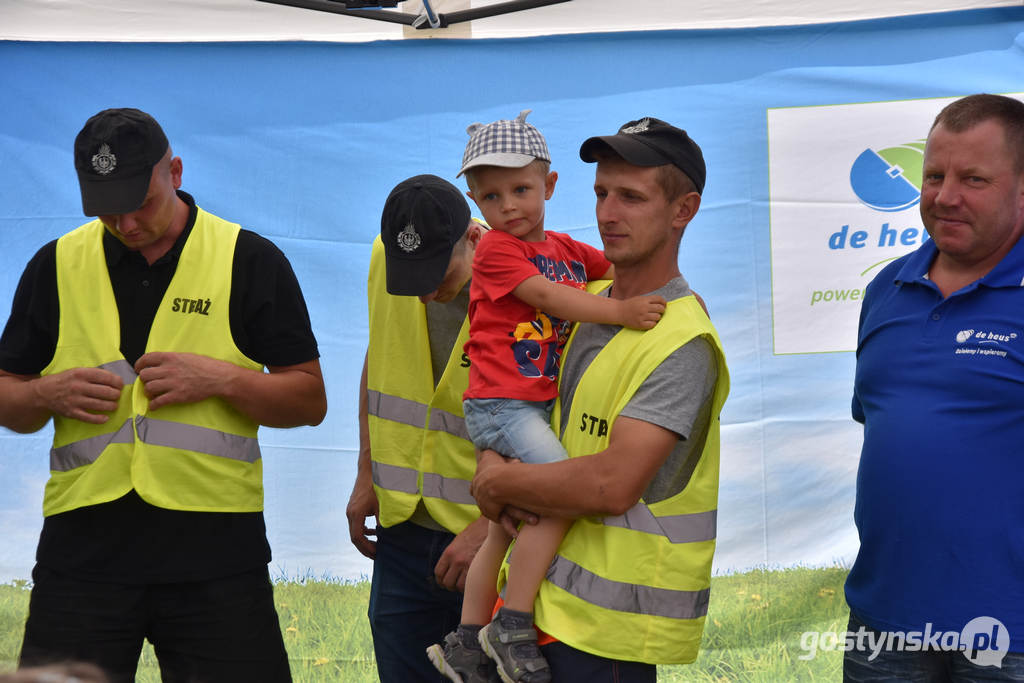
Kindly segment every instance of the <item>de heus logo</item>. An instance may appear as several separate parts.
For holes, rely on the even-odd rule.
[[[850,184],[858,199],[867,206],[878,211],[893,212],[909,208],[919,203],[922,179],[924,140],[879,150],[865,149],[854,162],[850,171]]]

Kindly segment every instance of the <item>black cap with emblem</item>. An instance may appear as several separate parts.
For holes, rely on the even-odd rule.
[[[386,257],[386,290],[393,295],[422,296],[434,291],[444,279],[454,246],[464,235],[471,218],[470,208],[462,192],[448,181],[433,175],[418,175],[403,181],[392,190],[387,199],[381,216],[381,235]]]
[[[654,117],[646,117],[625,123],[615,135],[590,137],[580,147],[580,158],[589,164],[599,160],[595,154],[601,147],[609,147],[627,162],[639,166],[657,166],[670,164],[675,166],[688,176],[694,184],[698,194],[702,193],[706,183],[706,168],[701,149],[688,135],[685,131]]]
[[[153,167],[166,153],[169,145],[162,128],[149,114],[133,108],[119,108],[101,111],[88,120],[75,139],[74,161],[79,180],[84,214],[88,216],[123,214],[133,212],[142,206],[148,191]]]

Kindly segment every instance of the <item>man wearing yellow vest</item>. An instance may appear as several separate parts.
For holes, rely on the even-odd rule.
[[[24,270],[0,344],[0,424],[20,433],[35,432],[53,418],[54,434],[43,504],[44,517],[20,662],[23,667],[67,660],[96,662],[113,681],[133,681],[144,638],[153,643],[164,681],[291,681],[267,568],[270,556],[263,515],[262,463],[257,435],[259,425],[283,427],[319,424],[327,409],[317,347],[299,285],[285,256],[270,241],[199,209],[191,196],[181,191],[182,159],[173,155],[162,128],[150,115],[135,109],[107,109],[89,119],[75,140],[74,157],[85,215],[99,218],[42,247]]]
[[[651,683],[656,680],[656,664],[690,663],[696,658],[708,606],[711,564],[715,543],[719,461],[719,414],[728,391],[728,375],[720,342],[710,320],[678,269],[678,248],[684,231],[699,209],[707,171],[700,149],[683,130],[651,117],[625,123],[616,134],[586,139],[579,153],[584,162],[597,162],[595,184],[597,221],[607,258],[615,265],[615,283],[603,283],[603,293],[616,299],[655,293],[670,302],[658,326],[645,332],[589,323],[578,323],[563,355],[558,398],[552,420],[571,458],[557,463],[530,465],[507,461],[490,451],[482,454],[471,489],[485,516],[500,521],[531,514],[574,518],[535,602],[535,625],[545,633],[540,640],[554,681]]]
[[[445,680],[422,653],[428,646],[443,639],[460,622],[462,594],[470,562],[485,538],[487,526],[468,490],[477,462],[464,422],[461,397],[468,384],[469,361],[462,349],[468,337],[467,315],[472,259],[484,229],[472,219],[466,199],[454,185],[434,175],[419,175],[399,183],[391,192],[382,211],[381,232],[372,249],[368,281],[369,341],[360,390],[360,451],[357,477],[347,509],[351,540],[360,552],[374,561],[369,614],[379,678],[384,683],[404,683]],[[365,519],[376,516],[376,528],[368,528]]]

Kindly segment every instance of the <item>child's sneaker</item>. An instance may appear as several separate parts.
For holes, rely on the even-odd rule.
[[[464,644],[458,632],[454,631],[445,636],[443,650],[441,645],[435,644],[428,647],[426,653],[434,667],[450,680],[456,683],[497,683],[498,679],[494,663],[480,648],[469,647]]]
[[[497,616],[480,630],[479,641],[485,652],[496,664],[498,673],[504,683],[550,683],[551,679],[550,670],[547,662],[542,655],[537,644],[537,633],[533,627],[522,629],[505,629]]]

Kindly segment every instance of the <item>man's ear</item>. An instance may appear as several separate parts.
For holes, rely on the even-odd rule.
[[[686,225],[693,219],[699,209],[701,201],[701,195],[696,192],[690,192],[675,200],[675,212],[673,220],[673,225],[677,227],[681,227],[685,229]]]
[[[467,244],[473,249],[475,249],[483,235],[484,231],[484,227],[480,223],[475,220],[471,219],[467,227],[466,234]]]
[[[180,189],[182,182],[183,168],[183,164],[180,157],[172,157],[169,163],[169,169],[170,175],[174,189]]]

